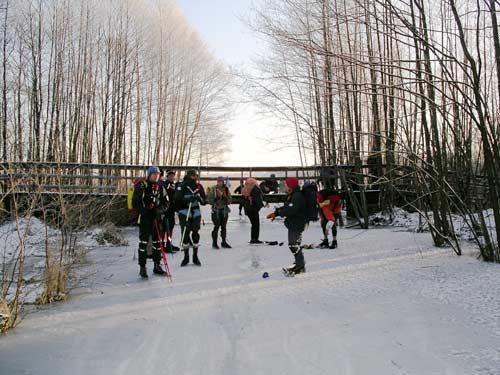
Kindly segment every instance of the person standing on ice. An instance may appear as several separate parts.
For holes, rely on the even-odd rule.
[[[260,209],[264,206],[263,201],[262,192],[258,185],[256,180],[252,178],[245,179],[243,190],[242,188],[242,194],[244,198],[244,206],[245,214],[248,216],[251,223],[251,237],[250,244],[259,244],[264,243],[259,240],[260,230],[260,226],[259,213]]]
[[[166,214],[166,223],[165,223],[167,231],[167,243],[165,247],[167,251],[172,252],[176,252],[180,250],[178,247],[173,244],[172,239],[173,234],[173,230],[175,226],[175,207],[174,203],[175,189],[176,186],[175,181],[175,172],[171,170],[166,172],[166,179],[162,181],[164,186],[167,192],[169,198],[170,204]]]
[[[232,202],[232,198],[229,190],[226,185],[224,177],[220,176],[217,179],[217,184],[207,190],[208,192],[207,196],[208,202],[212,207],[212,211],[211,215],[214,226],[212,233],[212,241],[213,239],[212,247],[215,249],[219,249],[218,242],[217,244],[219,228],[220,228],[222,241],[220,246],[223,248],[232,248],[227,242],[227,224],[230,210],[229,206]]]
[[[195,170],[188,170],[186,173],[182,183],[176,189],[174,199],[174,203],[178,212],[181,229],[182,246],[184,253],[184,258],[181,264],[181,268],[185,266],[189,263],[189,247],[193,246],[193,256],[192,260],[195,265],[202,266],[198,256],[200,236],[199,232],[201,224],[201,210],[200,205],[206,205],[206,196],[202,185],[198,183],[198,176]]]
[[[159,183],[160,175],[159,167],[152,166],[147,169],[147,178],[135,187],[132,200],[133,206],[139,215],[139,238],[138,261],[140,268],[140,276],[145,279],[148,278],[146,267],[147,253],[147,246],[150,238],[152,242],[152,255],[154,264],[153,273],[159,275],[164,275],[165,273],[160,264],[161,260],[159,231],[161,231],[161,217],[166,214],[169,205],[169,201],[167,193],[163,186]]]
[[[244,181],[242,180],[240,180],[240,184],[239,185],[234,191],[235,194],[242,194],[244,187]],[[239,206],[239,216],[242,216],[242,210],[244,207],[244,203],[240,203]]]
[[[341,198],[336,189],[327,187],[319,192],[317,198],[320,209],[320,221],[324,236],[324,238],[319,245],[320,248],[327,248],[334,249],[338,247],[337,238],[337,229],[338,223],[341,213]],[[332,234],[332,242],[329,243],[328,235],[331,230]]]
[[[295,261],[293,266],[284,269],[288,274],[293,275],[305,272],[305,261],[301,246],[302,234],[306,226],[306,201],[300,188],[298,178],[294,177],[290,177],[285,180],[285,185],[288,195],[286,203],[283,206],[276,208],[275,212],[269,214],[266,218],[273,220],[277,217],[285,217],[285,225],[288,230],[288,240],[289,248],[294,256]]]

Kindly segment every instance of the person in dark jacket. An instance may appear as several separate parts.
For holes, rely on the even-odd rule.
[[[259,240],[260,228],[259,211],[264,205],[263,203],[262,192],[259,187],[256,180],[252,178],[245,179],[244,187],[242,193],[244,197],[244,206],[245,214],[248,216],[251,223],[251,237],[250,244],[259,244],[264,243]]]
[[[277,194],[279,191],[279,185],[275,174],[271,174],[269,178],[263,181],[260,185],[261,191],[265,194],[274,193],[272,194]]]
[[[175,224],[175,209],[174,200],[176,184],[175,181],[175,172],[171,170],[166,172],[166,178],[162,182],[167,192],[169,199],[170,203],[169,207],[165,216],[165,221],[164,225],[166,229],[166,243],[164,246],[167,252],[176,252],[180,250],[179,247],[175,246],[172,241],[173,231]]]
[[[235,194],[242,194],[244,187],[244,181],[242,180],[240,180],[240,184],[239,185],[234,191]],[[244,207],[244,204],[242,203],[240,203],[238,208],[239,210],[239,216],[242,216],[242,211]]]
[[[304,196],[300,189],[299,180],[293,176],[285,180],[285,184],[288,194],[287,201],[284,206],[278,208],[272,213],[267,216],[267,218],[273,220],[277,217],[285,217],[285,225],[288,230],[288,240],[289,248],[294,256],[295,262],[293,266],[285,269],[288,274],[297,274],[305,272],[305,262],[303,253],[301,247],[302,234],[305,229],[306,223],[306,204]]]
[[[181,229],[182,242],[182,246],[184,253],[184,258],[181,264],[181,268],[185,266],[189,263],[189,247],[193,246],[193,256],[192,260],[195,265],[202,266],[198,257],[198,253],[200,237],[199,232],[201,224],[201,210],[200,205],[206,205],[206,196],[202,185],[198,183],[198,177],[195,170],[188,170],[181,184],[176,189],[174,200],[177,212],[178,212]]]
[[[217,244],[219,228],[220,229],[222,241],[220,245],[224,248],[231,248],[227,241],[227,228],[226,230],[230,210],[229,206],[232,201],[232,197],[223,177],[219,176],[217,179],[217,184],[207,190],[208,202],[212,207],[212,211],[211,215],[214,226],[212,233],[212,241],[213,239],[212,247],[215,249],[219,249],[218,242]]]
[[[153,274],[164,275],[165,273],[161,266],[160,239],[161,235],[160,232],[165,228],[161,228],[162,216],[164,216],[169,206],[169,201],[167,192],[161,184],[159,184],[160,172],[159,168],[155,166],[150,166],[147,171],[147,178],[135,187],[132,200],[134,208],[139,215],[139,239],[138,260],[140,268],[140,276],[143,278],[148,278],[146,267],[147,253],[147,246],[150,238],[152,242],[152,254],[154,265]]]

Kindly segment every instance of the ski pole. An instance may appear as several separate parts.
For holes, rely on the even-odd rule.
[[[185,236],[186,231],[188,224],[190,214],[191,210],[192,202],[189,203],[188,211],[187,213],[185,226],[181,237],[181,241],[180,245],[181,249],[183,247],[183,243]]]
[[[166,272],[166,278],[167,276],[172,283],[172,278],[168,264],[168,263],[165,251],[163,245],[163,239],[160,234],[160,232],[158,226],[157,219],[154,219],[153,222],[154,228],[156,232],[158,241],[159,241],[160,245],[161,254],[165,268]]]

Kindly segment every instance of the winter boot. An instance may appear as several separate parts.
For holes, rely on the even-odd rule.
[[[333,240],[329,247],[331,249],[336,249],[338,245],[337,244],[337,240]]]
[[[195,247],[193,249],[193,263],[198,266],[201,266],[201,263],[198,257],[198,249],[199,248]]]
[[[147,271],[145,266],[140,266],[140,274],[141,278],[145,279],[149,278],[148,277]]]
[[[295,262],[295,266],[292,271],[295,274],[297,274],[305,272],[305,263],[304,256],[302,250],[300,250],[295,253],[294,254]]]
[[[165,272],[162,268],[159,262],[154,264],[153,272],[154,274],[159,275],[164,275],[165,273]]]
[[[186,266],[189,262],[189,249],[185,249],[184,252],[184,258],[181,263],[181,267],[182,267]]]
[[[213,232],[212,233],[212,241],[213,239],[212,248],[215,249],[220,249],[217,243],[217,233]]]
[[[221,247],[224,248],[229,249],[233,248],[227,243],[226,239],[223,239],[222,244],[221,242]]]
[[[304,273],[306,272],[305,265],[299,266],[301,265],[296,265],[291,272],[296,275],[297,274]]]
[[[328,239],[326,238],[322,240],[322,241],[318,246],[318,248],[324,249],[329,247]]]
[[[294,262],[292,265],[284,268],[284,271],[285,269],[288,273],[292,273],[296,266],[296,265]]]

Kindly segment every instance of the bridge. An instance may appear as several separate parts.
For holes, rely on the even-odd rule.
[[[13,197],[26,200],[30,196],[37,195],[46,201],[62,199],[69,204],[80,204],[91,199],[101,203],[108,202],[108,208],[115,212],[115,216],[122,215],[127,218],[126,205],[127,191],[137,177],[145,176],[146,166],[141,165],[37,162],[2,162],[0,166],[0,206],[5,214],[12,212]],[[332,178],[346,197],[348,215],[359,218],[380,208],[380,190],[370,188],[368,184],[360,186],[359,182],[360,168],[355,169],[354,165],[310,166],[240,167],[202,166],[160,166],[161,171],[172,170],[176,172],[176,179],[181,180],[186,170],[191,169],[197,170],[202,184],[206,187],[214,183],[218,176],[224,176],[230,183],[231,193],[238,186],[241,180],[252,176],[260,182],[270,178],[271,173],[275,175],[276,180],[283,186],[283,181],[288,177],[293,176],[303,180],[316,181],[323,178]],[[269,203],[285,202],[286,194],[282,186],[277,194],[264,194],[264,200]],[[232,193],[233,204],[242,203],[242,195]],[[366,171],[365,180],[370,166],[364,164],[360,169]],[[351,184],[356,179],[356,184]],[[367,211],[364,215],[361,211]]]

